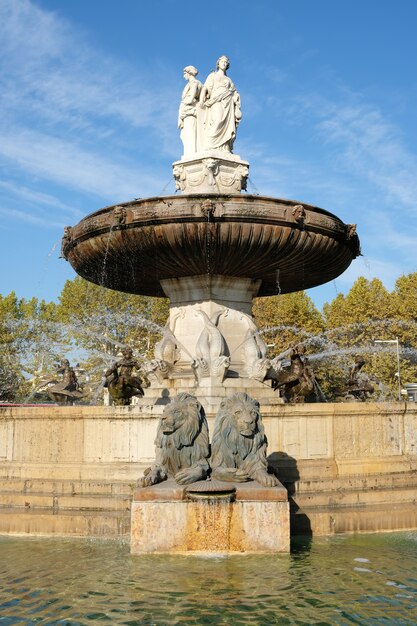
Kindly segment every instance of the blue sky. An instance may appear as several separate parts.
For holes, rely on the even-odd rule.
[[[59,244],[64,225],[74,225],[85,215],[102,207],[134,198],[174,193],[170,164],[183,153],[176,125],[178,104],[183,86],[182,67],[195,64],[203,82],[222,53],[231,59],[229,74],[241,95],[243,116],[234,151],[251,164],[249,191],[305,202],[325,208],[349,223],[356,223],[364,254],[337,280],[308,292],[319,307],[341,292],[346,293],[358,276],[379,277],[390,290],[400,274],[417,271],[417,36],[417,2],[413,0],[251,0],[198,2],[186,0],[0,0],[0,292],[3,296],[13,290],[21,297],[57,298],[65,282],[75,274],[59,256]]]

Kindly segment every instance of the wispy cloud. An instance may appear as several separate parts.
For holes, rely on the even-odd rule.
[[[73,189],[84,191],[105,199],[130,198],[136,197],[141,189],[147,191],[160,185],[158,180],[135,168],[129,162],[123,163],[115,161],[99,152],[85,149],[75,143],[70,143],[61,138],[30,130],[13,129],[6,131],[0,132],[0,156],[18,165],[21,169],[54,182],[59,183]]]
[[[0,215],[9,218],[13,220],[18,220],[25,223],[53,229],[57,228],[62,229],[66,225],[65,221],[55,220],[48,217],[41,217],[32,213],[18,210],[11,208],[5,208],[0,205]]]
[[[297,98],[294,115],[308,114],[313,121],[317,134],[332,151],[335,164],[346,172],[350,170],[367,179],[386,195],[389,201],[398,203],[417,213],[417,160],[415,154],[408,149],[401,132],[383,113],[379,107],[343,90],[334,101],[314,94]],[[345,104],[340,104],[339,98],[342,94],[345,101],[351,99]]]
[[[90,46],[85,35],[78,32],[55,13],[45,11],[28,0],[3,0],[0,5],[0,157],[3,167],[43,180],[73,191],[85,192],[110,201],[158,193],[165,177],[159,177],[158,167],[146,166],[143,155],[151,156],[158,137],[162,149],[172,150],[172,132],[166,119],[175,118],[169,84],[161,76],[158,82],[147,70],[143,72]],[[37,194],[36,204],[65,211],[69,208],[46,195]],[[22,188],[12,190],[33,204],[35,197]]]
[[[25,202],[25,205],[50,207],[70,213],[76,216],[82,217],[81,211],[67,204],[57,197],[47,193],[37,191],[33,188],[27,187],[10,181],[0,180],[0,197],[3,191],[9,196],[14,197]]]

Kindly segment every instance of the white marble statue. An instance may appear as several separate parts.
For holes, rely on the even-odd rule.
[[[197,151],[218,150],[231,153],[236,135],[236,130],[242,116],[240,105],[240,97],[232,81],[226,74],[230,64],[227,56],[222,56],[217,60],[216,71],[210,73],[201,90],[200,97],[200,108],[198,114]]]
[[[197,152],[197,107],[202,86],[202,83],[195,78],[199,71],[195,67],[190,65],[184,68],[184,78],[187,82],[182,94],[178,117],[178,127],[180,130],[180,136],[183,143],[184,153],[185,158],[194,154]]]

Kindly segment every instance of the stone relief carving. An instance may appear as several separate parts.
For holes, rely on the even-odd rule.
[[[150,361],[148,365],[149,369],[149,373],[153,373],[160,382],[170,377],[172,373],[175,364],[181,357],[181,352],[174,334],[169,327],[169,319],[163,331],[162,339],[155,344],[154,353],[154,359]],[[181,314],[177,314],[173,321],[175,324],[175,319]]]
[[[246,371],[248,377],[262,382],[264,381],[271,367],[271,362],[267,357],[267,347],[259,332],[259,330],[253,320],[249,315],[243,313],[241,318],[246,322],[247,330],[242,347],[243,359]]]
[[[254,480],[266,487],[272,487],[279,484],[278,479],[272,474],[268,473],[268,465],[266,455],[267,443],[258,402],[245,393],[239,392],[222,401],[216,416],[211,448],[212,452],[210,461],[213,478],[224,481],[243,482]]]
[[[72,231],[72,227],[68,226],[64,226],[64,233],[61,242],[61,250],[60,257],[68,261],[68,256],[69,252],[73,246]]]
[[[219,317],[224,313],[224,309],[215,312],[210,319],[206,313],[202,310],[195,313],[203,318],[204,327],[197,341],[196,348],[195,370],[198,378],[199,379],[211,376],[221,383],[224,379],[230,364],[230,358],[226,353],[226,344],[223,336],[217,327]]]
[[[303,226],[306,218],[306,212],[303,205],[299,204],[300,205],[295,205],[292,210],[292,214],[294,218],[295,221],[301,226]]]
[[[232,158],[221,157],[219,152],[219,159],[212,156],[205,156],[200,154],[195,159],[191,159],[187,161],[178,161],[173,164],[173,174],[177,191],[184,193],[239,193],[243,190],[246,190],[249,167],[246,161],[241,161],[238,157]]]
[[[124,225],[126,221],[126,217],[127,213],[125,208],[120,206],[115,206],[113,211],[114,217],[116,224],[120,226]]]
[[[212,215],[213,215],[216,208],[216,204],[212,201],[210,199],[206,199],[200,204],[201,212],[208,218]]]
[[[183,165],[177,164],[173,166],[173,175],[175,180],[176,190],[178,190],[183,191],[186,187],[186,181],[187,177],[185,169]]]
[[[206,478],[209,471],[209,435],[207,422],[203,408],[196,398],[187,393],[182,392],[172,399],[170,403],[164,409],[158,428],[155,442],[156,450],[155,464],[145,470],[144,475],[138,482],[138,486],[145,487],[161,482],[169,478],[173,478],[180,484],[189,484]]]
[[[213,158],[203,159],[203,164],[206,170],[206,178],[208,185],[212,187],[216,187],[216,177],[219,171],[219,161]]]

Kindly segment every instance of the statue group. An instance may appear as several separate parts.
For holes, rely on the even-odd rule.
[[[198,153],[215,150],[231,153],[236,135],[236,130],[242,116],[240,105],[240,97],[232,81],[226,74],[230,64],[228,57],[220,56],[216,64],[216,70],[210,73],[203,85],[197,78],[198,70],[193,66],[184,67],[184,79],[188,82],[183,91],[179,109],[178,124],[184,149],[184,157],[190,157]]]

